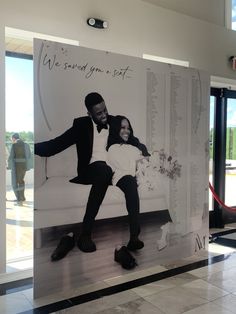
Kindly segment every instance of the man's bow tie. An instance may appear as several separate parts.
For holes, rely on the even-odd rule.
[[[106,125],[97,125],[97,131],[100,133],[102,129],[108,129],[108,126]]]

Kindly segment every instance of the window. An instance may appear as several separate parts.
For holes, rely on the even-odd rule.
[[[143,58],[148,60],[157,61],[161,62],[166,63],[177,65],[188,67],[189,67],[189,62],[187,61],[174,59],[161,57],[147,54],[143,54]]]
[[[232,14],[232,17],[231,22],[233,31],[234,30],[236,30],[236,0],[232,0],[232,12],[231,10]]]
[[[225,0],[225,26],[229,29],[236,30],[236,0]]]
[[[33,169],[27,171],[24,177],[25,186],[22,192],[25,196],[24,204],[16,201],[16,197],[18,186],[14,188],[14,182],[17,176],[13,165],[11,165],[11,159],[9,159],[8,166],[9,170],[6,170],[6,216],[7,266],[7,271],[12,271],[32,267],[33,245]],[[20,137],[24,142],[29,144],[31,148],[31,152],[33,152],[33,61],[28,58],[22,58],[23,55],[15,53],[15,57],[10,57],[6,56],[5,62],[6,66],[6,150],[7,160],[10,155],[12,144],[11,138],[14,133],[19,133]]]
[[[215,120],[215,104],[216,100],[214,96],[211,96],[210,99],[210,114],[209,133],[209,150],[210,154],[209,163],[209,180],[212,185],[213,183],[213,160],[214,142],[214,136],[215,132],[214,128]],[[209,209],[210,211],[213,210],[213,200],[212,195],[213,194],[209,193]]]

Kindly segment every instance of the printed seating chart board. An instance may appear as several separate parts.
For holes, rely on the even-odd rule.
[[[150,157],[137,163],[136,177],[139,188],[141,223],[141,237],[144,241],[144,248],[134,254],[139,266],[130,272],[146,269],[176,259],[176,253],[180,257],[192,256],[196,251],[207,248],[208,230],[208,213],[209,99],[210,87],[208,74],[201,70],[161,63],[140,58],[35,39],[34,44],[35,127],[35,143],[47,141],[60,135],[71,127],[75,118],[88,115],[84,102],[86,95],[92,92],[101,93],[110,115],[125,115],[130,121],[135,135],[148,149]],[[92,284],[100,283],[115,277],[127,274],[112,258],[116,244],[126,244],[129,238],[127,223],[124,217],[127,215],[123,195],[118,189],[110,186],[97,217],[97,223],[93,234],[98,250],[89,254],[81,252],[76,246],[64,259],[55,263],[50,260],[50,255],[56,247],[62,235],[70,231],[70,227],[79,232],[85,209],[90,187],[86,185],[78,185],[68,182],[72,177],[76,176],[77,154],[73,146],[49,158],[35,156],[35,255],[34,279],[35,298],[62,290],[68,293],[82,286],[87,287]],[[104,274],[104,264],[107,271]],[[62,278],[58,278],[59,271]],[[114,203],[110,197],[114,197]],[[110,192],[114,188],[114,193]]]

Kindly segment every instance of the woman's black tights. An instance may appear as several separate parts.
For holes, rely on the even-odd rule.
[[[130,233],[130,237],[132,238],[137,238],[140,232],[139,214],[139,210],[140,206],[137,183],[136,178],[130,175],[126,175],[119,180],[116,185],[124,192],[126,201],[126,205],[128,213],[129,219]]]

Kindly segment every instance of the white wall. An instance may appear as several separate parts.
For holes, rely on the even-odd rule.
[[[3,140],[5,133],[4,89],[4,48],[4,30],[5,26],[77,40],[79,40],[80,45],[129,55],[142,57],[143,53],[157,55],[164,57],[185,60],[190,62],[190,66],[208,71],[211,75],[235,79],[236,73],[232,71],[228,63],[228,58],[236,53],[236,33],[225,29],[222,25],[222,6],[212,5],[219,0],[204,0],[214,10],[213,18],[208,16],[211,23],[159,7],[140,0],[76,0],[64,1],[52,0],[48,1],[16,0],[6,1],[0,0],[0,108],[0,135]],[[5,158],[3,145],[4,139],[0,144],[0,154],[1,158],[0,167],[0,230],[5,230]],[[97,30],[87,26],[86,19],[91,16],[107,19],[110,27],[106,30]],[[5,231],[0,236],[1,253],[0,260],[0,271],[2,271],[2,262],[5,258],[4,248],[5,244]],[[207,21],[207,16],[203,17],[200,13],[196,16]],[[220,10],[218,18],[215,10],[216,6]],[[199,0],[194,1],[199,4]]]
[[[226,25],[225,24],[225,0],[142,0],[145,2],[152,3],[167,9],[171,10],[187,15],[206,21],[212,23],[222,26]]]
[[[79,40],[81,45],[131,55],[140,56],[144,53],[158,55],[165,57],[190,61],[190,66],[206,70],[212,75],[235,79],[236,75],[229,66],[228,59],[231,55],[236,53],[236,35],[234,31],[230,31],[219,25],[203,21],[138,0],[92,0],[48,1],[13,0],[4,2],[1,6],[1,11],[4,16],[6,26],[13,27],[68,38]],[[87,26],[86,19],[90,16],[100,17],[108,20],[110,26],[108,30],[96,30]],[[212,0],[204,1],[213,7]],[[221,4],[219,8],[221,16],[223,8]],[[214,0],[217,4],[219,0]]]

